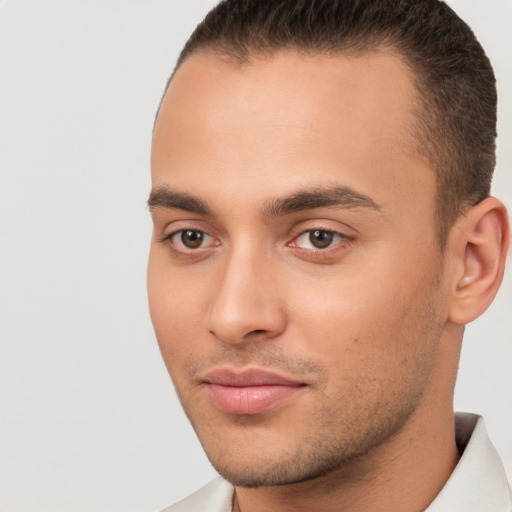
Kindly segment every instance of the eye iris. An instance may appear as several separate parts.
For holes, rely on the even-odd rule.
[[[309,234],[310,241],[313,246],[317,248],[325,248],[329,246],[332,242],[335,234],[327,231],[319,230],[314,230]]]
[[[204,238],[204,234],[200,231],[188,230],[184,230],[181,234],[181,240],[184,246],[188,248],[199,248],[202,243]]]

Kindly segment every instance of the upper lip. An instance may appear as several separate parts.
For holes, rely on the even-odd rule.
[[[235,371],[231,369],[217,369],[207,373],[202,380],[208,384],[212,384],[235,387],[268,386],[272,385],[293,386],[297,387],[305,384],[303,383],[266,370],[256,369],[248,369],[241,371]]]

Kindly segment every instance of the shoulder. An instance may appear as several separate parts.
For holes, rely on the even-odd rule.
[[[214,480],[194,493],[184,499],[162,511],[163,512],[231,512],[232,506],[233,490],[233,486],[223,479],[219,477]]]

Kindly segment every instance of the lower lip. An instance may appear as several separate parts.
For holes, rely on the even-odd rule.
[[[254,415],[265,411],[274,407],[292,396],[302,389],[302,386],[271,385],[238,387],[232,386],[227,386],[209,383],[207,387],[211,401],[219,409],[227,413],[243,415]]]

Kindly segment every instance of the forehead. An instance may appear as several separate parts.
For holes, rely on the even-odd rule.
[[[368,195],[401,192],[409,187],[411,197],[432,190],[433,173],[414,149],[416,91],[408,65],[391,52],[382,50],[358,56],[333,56],[305,55],[292,51],[284,51],[270,56],[255,58],[245,64],[236,64],[209,52],[201,52],[187,59],[177,71],[163,100],[154,133],[152,157],[153,185],[168,184],[182,188],[194,184],[196,190],[217,185],[215,179],[236,182],[236,195],[254,197],[270,189],[277,195],[286,192],[292,181],[298,186],[322,185],[336,181],[362,191]]]
[[[230,126],[236,120],[242,128],[249,113],[252,124],[259,119],[265,123],[278,122],[295,126],[311,122],[316,113],[316,122],[329,121],[327,113],[351,115],[357,110],[357,116],[352,116],[352,121],[357,120],[363,123],[382,114],[379,124],[373,129],[383,135],[383,128],[401,128],[399,134],[405,137],[412,127],[416,90],[413,84],[410,69],[395,53],[382,49],[356,56],[344,55],[331,56],[321,55],[304,55],[292,50],[285,50],[269,56],[254,57],[246,63],[240,63],[212,52],[202,51],[189,58],[180,66],[172,80],[162,104],[157,127],[162,117],[171,109],[175,118],[185,114],[180,121],[185,121],[187,117],[194,123],[193,115],[199,112],[205,121],[220,121],[219,117],[230,117]],[[363,130],[370,135],[371,126],[354,126]]]

